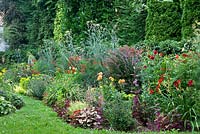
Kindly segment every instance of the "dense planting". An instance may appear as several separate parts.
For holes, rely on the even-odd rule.
[[[63,121],[75,127],[95,129],[101,129],[137,132],[145,131],[165,131],[169,130],[194,132],[199,131],[200,121],[200,91],[199,76],[200,56],[199,9],[198,11],[199,3],[194,0],[189,1],[169,0],[162,1],[158,0],[130,0],[122,1],[104,0],[100,1],[82,0],[61,0],[15,1],[11,0],[7,1],[3,0],[1,10],[5,13],[4,22],[5,30],[4,34],[5,38],[10,45],[10,49],[1,53],[0,92],[0,115],[5,115],[21,108],[24,104],[22,99],[12,93],[12,92],[37,99],[46,105],[52,108]]]

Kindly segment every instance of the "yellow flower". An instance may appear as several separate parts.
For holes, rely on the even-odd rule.
[[[113,83],[114,79],[113,77],[109,77],[109,81],[110,79]]]
[[[98,81],[102,80],[103,76],[102,75],[98,75],[97,80]]]
[[[119,79],[118,83],[121,84],[125,83],[125,79]]]
[[[103,75],[103,73],[101,72],[99,72],[98,75]]]
[[[0,71],[3,73],[5,73],[7,71],[6,68],[4,68]]]
[[[98,81],[102,80],[103,76],[103,74],[104,73],[100,72],[99,71],[97,79]]]

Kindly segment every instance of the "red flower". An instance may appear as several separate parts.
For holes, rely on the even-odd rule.
[[[188,57],[188,55],[184,53],[181,55],[184,57]]]
[[[193,80],[189,80],[188,82],[188,86],[191,87],[193,84]]]
[[[148,59],[149,58],[152,60],[154,60],[155,57],[150,55],[148,55]]]
[[[179,78],[178,80],[177,80],[173,83],[176,88],[180,85],[181,81]]]
[[[159,56],[162,57],[165,55],[163,53],[159,53]]]
[[[153,88],[152,90],[151,88],[149,91],[150,94],[153,94],[154,92]]]
[[[163,82],[164,78],[162,75],[158,81],[159,85],[160,84]]]
[[[179,55],[176,55],[175,58],[178,59],[179,57]]]
[[[157,92],[159,88],[160,90],[160,85],[159,83],[156,87],[156,90]]]
[[[146,69],[147,67],[145,64],[144,68]]]
[[[158,54],[158,52],[159,51],[155,50],[153,51],[154,55]]]
[[[156,92],[158,93],[162,92],[160,90],[160,85],[159,83],[156,87]]]

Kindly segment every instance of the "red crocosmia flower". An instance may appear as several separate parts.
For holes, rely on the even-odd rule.
[[[157,93],[161,93],[160,86],[160,85],[159,83],[156,87],[156,91]]]
[[[158,81],[159,85],[160,84],[163,82],[164,78],[162,75]]]
[[[149,58],[152,60],[154,60],[155,57],[150,55]]]
[[[153,94],[154,92],[153,88],[152,90],[151,88],[149,91],[150,94]]]
[[[156,87],[156,92],[159,88],[160,90],[160,82]]]
[[[144,68],[146,69],[147,67],[145,64]]]
[[[178,59],[179,57],[179,55],[176,55],[175,58]]]
[[[178,80],[177,80],[173,83],[176,88],[180,85],[181,81],[179,78]]]
[[[184,57],[188,57],[188,55],[184,53],[181,55]]]
[[[188,82],[188,86],[191,87],[193,84],[193,80],[189,80]]]
[[[153,51],[154,55],[158,54],[158,52],[159,51],[155,50]]]

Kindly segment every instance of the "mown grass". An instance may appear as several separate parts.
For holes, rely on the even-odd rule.
[[[44,105],[41,101],[32,99],[32,98],[27,97],[23,97],[26,104],[23,108],[19,110],[12,114],[1,117],[0,118],[0,134],[120,134],[124,133],[125,134],[124,132],[111,131],[105,130],[94,130],[78,128],[75,128],[66,123],[59,118],[57,117],[56,113],[52,111],[52,109]],[[177,133],[177,131],[172,131],[174,132],[158,132],[161,133]],[[153,132],[148,132],[149,133],[155,133]],[[143,132],[146,134],[147,132]]]
[[[67,124],[63,121],[57,117],[56,113],[52,111],[52,109],[46,106],[40,101],[27,97],[23,97],[26,104],[23,108],[19,110],[12,114],[1,117],[0,118],[0,134],[100,134],[119,133],[121,132],[116,132],[104,130],[93,130],[87,129],[75,128]]]

